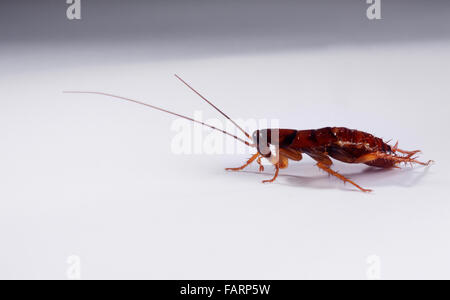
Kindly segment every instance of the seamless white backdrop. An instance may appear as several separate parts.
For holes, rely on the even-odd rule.
[[[4,50],[0,83],[2,94],[0,105],[0,183],[0,267],[0,278],[65,278],[70,254],[81,258],[82,278],[211,279],[265,279],[366,278],[368,256],[380,257],[382,278],[450,278],[450,268],[450,207],[447,194],[449,183],[448,133],[450,107],[448,103],[450,68],[450,44],[436,42],[424,45],[414,44],[355,47],[333,47],[313,50],[157,61],[117,59],[96,59],[70,48],[52,52],[50,48],[39,48],[25,54],[12,47]],[[367,131],[386,139],[399,140],[402,148],[423,150],[422,160],[436,160],[434,166],[382,171],[362,166],[337,163],[333,167],[375,193],[364,194],[320,172],[308,157],[283,171],[275,184],[263,185],[260,181],[272,177],[271,167],[260,175],[255,164],[247,172],[227,173],[223,168],[241,165],[247,157],[242,155],[176,155],[170,152],[172,117],[134,105],[96,96],[62,94],[62,90],[94,90],[120,94],[190,115],[196,110],[203,110],[205,118],[218,116],[215,112],[173,78],[174,73],[180,74],[234,118],[279,119],[281,127],[301,129],[341,126]]]

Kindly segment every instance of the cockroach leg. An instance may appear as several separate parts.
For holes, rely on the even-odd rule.
[[[253,155],[243,166],[235,168],[226,168],[227,171],[239,171],[244,169],[245,168],[258,158],[260,155],[261,154],[257,153]]]
[[[300,151],[287,147],[285,148],[280,148],[279,150],[279,154],[289,159],[294,161],[298,161],[302,160],[302,154]]]
[[[364,155],[363,155],[359,157],[354,160],[355,163],[365,163],[374,161],[380,157],[376,154],[378,153],[369,153]]]
[[[409,155],[406,157],[401,157],[393,156],[388,154],[380,153],[380,157],[385,159],[394,161],[396,163],[411,163],[411,165],[414,163],[419,164],[425,166],[427,166],[434,162],[433,160],[430,160],[426,162],[423,162],[419,161],[414,157],[411,158]]]
[[[262,156],[259,156],[257,160],[257,162],[259,166],[259,171],[262,172],[264,171],[264,167],[261,160],[262,160]]]
[[[423,162],[416,160],[413,156],[413,158],[408,154],[407,156],[403,157],[385,153],[377,152],[372,153],[366,154],[358,158],[355,162],[360,163],[365,163],[374,161],[380,159],[382,159],[386,161],[391,162],[395,164],[400,163],[414,163],[422,165],[427,166],[433,162],[434,161],[430,160],[427,162]]]
[[[275,169],[275,174],[273,178],[269,180],[265,180],[261,182],[263,183],[271,183],[275,181],[278,176],[280,167],[278,163],[274,165]]]
[[[408,158],[409,158],[415,155],[416,154],[421,152],[421,150],[410,151],[406,151],[401,149],[395,149],[397,150],[393,153],[398,152],[399,152],[403,154],[406,154]]]
[[[350,183],[359,189],[364,192],[371,192],[372,190],[363,188],[351,180],[342,175],[337,172],[333,170],[328,166],[320,162],[319,161],[316,165],[321,169],[323,170],[329,174],[334,176],[342,180],[342,181]]]
[[[392,149],[392,150],[394,153],[399,152],[403,154],[406,154],[408,158],[409,158],[416,154],[421,152],[421,150],[408,151],[404,150],[398,148],[398,140],[395,145]]]

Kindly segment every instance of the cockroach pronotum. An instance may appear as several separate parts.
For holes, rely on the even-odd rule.
[[[64,93],[93,94],[107,96],[143,105],[202,125],[232,137],[250,147],[256,148],[257,152],[241,167],[225,169],[231,171],[241,171],[255,161],[259,164],[259,172],[265,171],[261,159],[267,159],[275,168],[275,173],[272,179],[263,181],[263,183],[274,182],[278,176],[279,170],[287,168],[289,160],[300,161],[304,153],[316,161],[316,166],[330,175],[336,177],[346,183],[350,183],[363,192],[371,192],[371,190],[363,188],[350,179],[331,169],[332,161],[330,157],[346,163],[360,163],[379,168],[398,168],[398,164],[403,163],[418,164],[427,166],[434,161],[423,162],[418,161],[416,155],[421,150],[407,151],[398,148],[398,141],[393,147],[381,139],[363,131],[341,127],[328,127],[317,129],[302,130],[288,129],[264,129],[256,130],[251,136],[227,115],[176,74],[175,77],[179,80],[232,123],[245,135],[248,140],[243,139],[226,131],[177,113],[139,101],[119,96],[101,92],[79,91],[69,91]]]

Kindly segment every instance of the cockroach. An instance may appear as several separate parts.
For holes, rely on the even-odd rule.
[[[330,175],[336,177],[345,183],[349,183],[363,192],[369,192],[373,190],[363,188],[348,178],[332,169],[332,158],[345,163],[360,163],[379,168],[398,168],[399,164],[404,163],[417,164],[426,166],[434,161],[423,162],[418,161],[415,155],[421,152],[420,150],[408,151],[398,148],[398,142],[393,146],[369,133],[343,127],[326,127],[318,129],[301,130],[273,128],[256,130],[252,135],[248,133],[227,115],[180,77],[176,75],[174,76],[238,128],[248,140],[241,138],[226,131],[177,113],[139,101],[124,97],[101,92],[83,91],[68,91],[64,93],[89,94],[102,95],[131,102],[155,109],[199,124],[227,135],[252,148],[256,148],[256,153],[242,166],[235,168],[227,168],[228,171],[240,171],[256,161],[258,163],[260,172],[265,171],[261,160],[266,159],[275,167],[275,175],[269,180],[264,180],[263,183],[270,183],[275,181],[279,174],[280,169],[288,168],[289,161],[301,161],[304,153],[316,161],[316,166]]]

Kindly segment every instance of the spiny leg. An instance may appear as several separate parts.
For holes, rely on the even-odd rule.
[[[315,151],[307,153],[307,154],[317,161],[317,162],[316,166],[323,170],[329,174],[334,176],[340,179],[345,182],[349,182],[360,190],[364,192],[371,192],[372,190],[363,188],[351,180],[342,175],[335,171],[330,168],[332,164],[331,160],[327,154],[320,151]]]
[[[399,152],[403,154],[405,154],[408,156],[405,156],[409,158],[415,155],[416,154],[421,152],[421,150],[409,151],[404,150],[400,149],[397,149],[393,152],[396,153],[394,152]]]
[[[275,174],[273,178],[269,180],[265,180],[261,182],[263,183],[271,183],[275,181],[278,176],[280,167],[278,163],[274,165],[275,169],[276,169]]]
[[[363,188],[351,180],[342,175],[337,172],[333,170],[328,166],[320,162],[319,161],[316,165],[321,169],[328,173],[329,174],[334,176],[340,179],[345,182],[347,182],[353,185],[359,189],[364,192],[371,192],[372,190]]]
[[[397,163],[416,163],[422,165],[427,166],[433,162],[434,161],[430,160],[427,162],[422,162],[410,157],[410,155],[406,156],[407,157],[396,156],[391,154],[378,152],[374,152],[374,153],[365,154],[358,158],[355,162],[360,163],[364,163],[374,161],[378,159],[383,159],[387,161],[390,161],[396,164]]]
[[[398,140],[395,145],[392,149],[392,150],[394,153],[399,152],[403,154],[406,154],[408,158],[409,158],[416,154],[421,152],[421,150],[408,151],[404,150],[398,148]]]
[[[235,168],[226,168],[227,171],[239,171],[244,169],[245,168],[258,158],[260,155],[261,154],[257,153],[253,155],[243,166]]]

